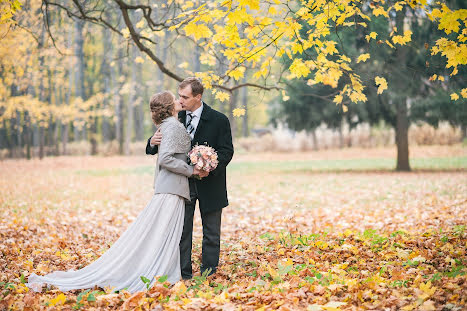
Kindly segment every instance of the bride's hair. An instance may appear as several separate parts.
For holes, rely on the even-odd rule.
[[[150,102],[150,110],[152,115],[152,119],[155,124],[161,124],[162,121],[172,115],[174,107],[174,94],[169,91],[164,91],[155,94],[151,97]]]

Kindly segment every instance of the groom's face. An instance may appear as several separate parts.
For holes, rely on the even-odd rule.
[[[178,90],[179,97],[179,101],[181,105],[183,110],[192,111],[194,111],[201,106],[201,94],[199,94],[195,96],[193,96],[192,92],[191,85],[187,85],[185,88],[181,89]]]

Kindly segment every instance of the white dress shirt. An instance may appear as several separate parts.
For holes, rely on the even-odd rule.
[[[192,141],[196,132],[197,127],[200,121],[200,118],[204,107],[203,102],[201,102],[201,106],[191,113],[193,116],[191,123],[194,128],[193,132],[190,135]],[[184,124],[188,127],[188,123]],[[189,112],[190,111],[186,111],[187,115]],[[186,122],[188,121],[188,117],[186,120]]]

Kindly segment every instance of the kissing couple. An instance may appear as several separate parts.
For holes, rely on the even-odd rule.
[[[182,279],[190,279],[193,275],[191,256],[192,252],[193,220],[196,202],[199,202],[203,232],[201,273],[207,275],[216,273],[219,262],[222,209],[228,205],[226,182],[226,168],[234,154],[230,124],[228,118],[202,101],[204,87],[198,78],[190,77],[180,82],[178,90],[179,100],[170,91],[163,91],[152,96],[150,100],[150,108],[152,119],[158,128],[154,135],[147,140],[146,154],[153,155],[158,154],[154,187],[154,194],[148,204],[135,220],[120,237],[104,254],[91,264],[79,270],[56,271],[44,276],[39,276],[33,273],[29,276],[27,286],[35,291],[41,291],[44,285],[52,285],[63,291],[98,287],[135,292],[147,289],[142,277],[150,280],[150,286],[156,281],[155,276],[167,276],[167,280],[173,284]],[[218,164],[213,171],[205,171],[189,164],[187,154],[195,145],[209,145],[217,152]]]

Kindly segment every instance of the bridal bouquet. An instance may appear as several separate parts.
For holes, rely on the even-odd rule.
[[[192,149],[188,154],[191,164],[198,168],[198,169],[203,170],[209,172],[213,170],[217,167],[218,163],[218,156],[216,151],[212,147],[204,145],[195,145]]]

